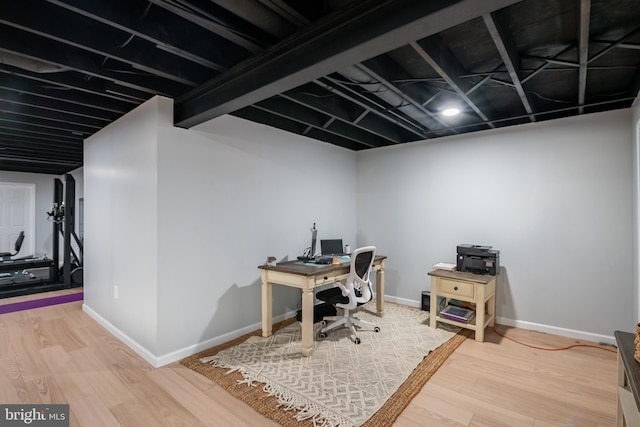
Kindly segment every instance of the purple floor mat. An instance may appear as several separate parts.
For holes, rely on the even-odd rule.
[[[38,308],[53,305],[67,303],[82,300],[83,298],[83,292],[46,298],[44,298],[35,300],[12,303],[4,305],[0,305],[0,314],[10,313],[13,312]]]

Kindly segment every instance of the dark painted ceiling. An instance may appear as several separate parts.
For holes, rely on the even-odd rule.
[[[188,128],[227,113],[354,150],[370,148],[601,111],[631,107],[640,90],[640,0],[366,0],[21,0],[0,2],[0,170],[62,174],[81,166],[83,140],[156,94],[175,99],[175,125]],[[444,117],[441,110],[454,105],[462,111],[457,117]]]

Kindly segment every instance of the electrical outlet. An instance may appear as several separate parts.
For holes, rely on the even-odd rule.
[[[119,287],[116,285],[114,285],[113,289],[114,295],[114,299],[118,299],[119,295]]]

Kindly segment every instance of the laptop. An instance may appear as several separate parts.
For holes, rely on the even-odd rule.
[[[321,247],[321,253],[322,257],[337,257],[346,255],[344,252],[342,239],[325,239],[320,241]]]

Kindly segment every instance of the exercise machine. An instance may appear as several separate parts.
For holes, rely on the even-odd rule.
[[[54,182],[54,199],[51,211],[47,212],[48,219],[53,222],[53,262],[57,270],[56,275],[62,282],[66,288],[81,286],[83,282],[83,247],[82,242],[75,232],[75,180],[72,175],[66,173],[64,185],[60,179],[56,178]],[[60,270],[60,240],[62,236],[62,267]]]

